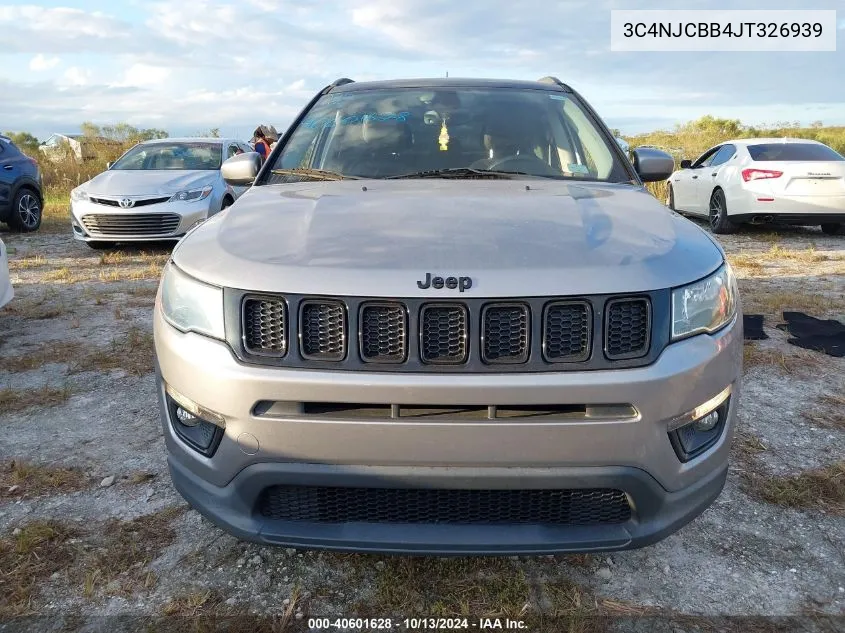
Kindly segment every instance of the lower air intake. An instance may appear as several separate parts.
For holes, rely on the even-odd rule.
[[[623,523],[631,519],[631,508],[625,495],[620,489],[500,490],[363,488],[293,486],[274,486],[264,490],[259,500],[259,512],[268,519],[318,523],[444,524],[512,525],[517,524],[546,525],[590,525]]]

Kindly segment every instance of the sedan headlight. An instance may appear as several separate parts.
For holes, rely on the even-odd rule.
[[[211,193],[213,188],[210,184],[206,186],[198,189],[181,191],[173,195],[169,201],[171,202],[182,201],[192,201],[206,199]]]
[[[87,190],[82,186],[72,189],[70,196],[72,201],[79,201],[88,200],[89,198]]]
[[[177,268],[171,261],[167,263],[162,277],[161,300],[162,310],[165,318],[171,325],[184,332],[198,332],[221,340],[225,338],[223,315],[223,293],[222,288],[207,284],[187,275]]]
[[[712,333],[729,323],[736,313],[738,298],[738,291],[735,277],[730,266],[727,262],[713,274],[706,278],[686,286],[672,290],[672,339],[675,340],[701,333]]]

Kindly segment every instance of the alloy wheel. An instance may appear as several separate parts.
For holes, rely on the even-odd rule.
[[[18,206],[18,214],[22,225],[27,229],[32,229],[38,224],[40,211],[40,207],[38,201],[32,194],[26,193],[20,199]]]

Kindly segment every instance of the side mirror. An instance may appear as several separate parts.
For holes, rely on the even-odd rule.
[[[222,164],[221,169],[222,175],[226,183],[233,186],[244,186],[252,184],[256,177],[261,167],[261,156],[255,151],[236,155],[226,160]]]
[[[632,155],[633,166],[643,182],[654,182],[668,179],[674,171],[674,160],[672,156],[664,151],[649,147],[640,147],[633,150]]]
[[[691,168],[692,164],[692,160],[685,159],[681,161],[680,166],[681,169],[687,169]]]
[[[630,150],[630,146],[629,145],[625,140],[619,137],[615,137],[615,139],[617,143],[622,150],[626,155],[628,154]]]

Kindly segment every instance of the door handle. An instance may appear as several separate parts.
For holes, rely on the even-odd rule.
[[[697,179],[698,177],[698,175],[694,175],[693,174],[692,179]]]
[[[11,170],[15,167],[12,165],[5,165],[4,164],[3,169],[7,170]]]
[[[714,177],[717,176],[718,172],[714,172],[710,175]]]

